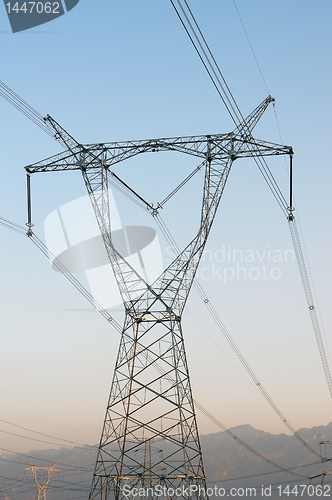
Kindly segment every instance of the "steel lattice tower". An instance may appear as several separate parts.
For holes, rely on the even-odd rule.
[[[37,500],[46,500],[46,490],[51,477],[52,472],[55,471],[60,471],[54,467],[57,465],[55,463],[53,467],[31,466],[30,464],[30,467],[25,469],[26,470],[31,470],[35,483],[37,490]],[[44,479],[44,484],[39,484],[37,474],[39,470],[43,470],[47,471],[47,476],[45,480]]]
[[[154,489],[157,485],[168,489],[191,488],[192,496],[198,499],[206,499],[206,481],[181,324],[183,311],[222,195],[234,160],[243,157],[291,154],[291,147],[255,140],[250,134],[272,99],[269,95],[233,132],[225,134],[90,145],[81,145],[48,115],[45,120],[67,148],[65,152],[38,163],[26,167],[27,173],[73,170],[80,170],[87,188],[124,304],[125,318],[93,479],[90,498],[103,500],[128,498],[128,491],[133,488],[151,488],[146,496],[150,499],[156,498]],[[177,151],[198,157],[204,162],[205,172],[200,224],[196,235],[153,284],[146,283],[113,246],[108,195],[108,181],[113,165],[139,154],[156,151]]]

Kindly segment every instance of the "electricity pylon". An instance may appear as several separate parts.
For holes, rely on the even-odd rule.
[[[329,461],[331,461],[332,460],[327,458],[327,454],[326,445],[332,445],[332,441],[327,440],[323,440],[319,442],[320,449],[320,453],[322,456],[322,462]]]
[[[26,470],[31,470],[35,483],[37,490],[37,500],[46,500],[46,490],[51,477],[52,472],[55,471],[59,471],[59,470],[55,468],[56,464],[55,462],[54,466],[50,467],[34,466],[30,465],[30,467],[25,469]],[[43,484],[39,484],[37,474],[39,470],[43,470],[47,471],[47,476]]]
[[[273,98],[269,96],[231,133],[224,134],[89,145],[82,146],[48,115],[44,122],[54,130],[55,137],[66,146],[67,151],[25,168],[28,173],[74,170],[80,170],[84,179],[122,298],[125,311],[125,319],[90,493],[90,499],[125,499],[133,488],[144,488],[149,499],[156,498],[156,486],[169,498],[176,496],[187,498],[187,492],[197,499],[206,499],[206,481],[181,324],[182,314],[213,222],[233,163],[237,158],[291,154],[293,148],[254,139],[250,134]],[[138,154],[156,151],[176,151],[199,157],[204,164],[205,172],[200,224],[196,235],[154,283],[148,284],[113,246],[107,184],[114,173],[110,170],[112,166]],[[159,209],[146,204],[153,214]]]

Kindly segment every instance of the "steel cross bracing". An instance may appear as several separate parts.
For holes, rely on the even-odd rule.
[[[181,317],[223,192],[234,160],[243,157],[291,154],[292,148],[253,139],[251,132],[272,99],[269,95],[232,133],[225,134],[88,145],[80,145],[49,116],[45,119],[68,149],[63,153],[26,167],[28,173],[70,170],[81,170],[125,307],[125,318],[90,494],[90,499],[125,499],[132,488],[152,488],[148,494],[150,498],[156,498],[156,487],[182,489],[184,499],[188,487],[195,498],[206,498],[206,481],[181,324]],[[153,284],[148,284],[115,249],[112,242],[111,221],[108,199],[108,186],[112,165],[142,153],[157,151],[178,151],[204,159],[205,173],[200,225],[194,238]],[[166,496],[176,497],[168,492]]]

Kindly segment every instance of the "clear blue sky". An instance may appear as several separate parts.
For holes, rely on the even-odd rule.
[[[22,33],[12,34],[4,7],[0,8],[1,79],[43,115],[50,114],[82,143],[87,143],[227,132],[233,125],[168,0],[81,1],[71,12],[50,23]],[[331,404],[295,261],[283,257],[292,247],[287,224],[252,160],[236,162],[218,212],[199,275],[202,283],[228,329],[275,402],[296,428],[327,424],[331,419]],[[82,443],[95,444],[99,439],[113,371],[119,337],[98,314],[68,311],[89,307],[61,275],[52,271],[48,262],[28,240],[1,227],[1,288],[0,419]],[[237,5],[269,90],[276,100],[276,110],[283,143],[293,145],[295,198],[327,338],[331,344],[331,282],[331,159],[330,150],[332,57],[332,2],[237,0]],[[285,432],[285,428],[245,376],[241,367],[193,291],[184,320],[184,330],[194,397],[228,427],[247,423],[270,432]],[[232,0],[189,1],[192,8],[244,116],[248,114],[268,95]],[[25,166],[54,154],[62,148],[5,101],[0,99],[1,175],[0,215],[22,224],[26,222]],[[167,186],[185,177],[196,164],[177,156],[142,159],[120,171],[150,201],[160,201]],[[56,208],[86,193],[80,174],[58,173],[33,176],[33,218],[36,234],[43,238],[43,220]],[[212,266],[224,266],[217,257],[223,249],[255,251],[257,268],[259,257],[279,249],[281,279],[229,280],[211,279]],[[181,246],[195,235],[199,219],[201,178],[196,179],[177,196],[163,215]],[[281,142],[274,113],[270,106],[257,127],[255,136],[273,142]],[[124,224],[152,224],[120,197],[117,201]],[[18,452],[48,445],[1,434],[2,446]],[[287,171],[283,157],[269,163],[282,187],[287,188]],[[215,432],[219,429],[198,413],[198,421],[202,433]],[[232,362],[220,351],[196,322],[203,324]],[[168,257],[166,243],[161,239],[165,262]],[[0,423],[0,429],[16,432],[11,426]]]

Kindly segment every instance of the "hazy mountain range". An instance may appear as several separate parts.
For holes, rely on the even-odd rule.
[[[280,470],[260,458],[223,432],[200,436],[202,446],[208,486],[213,487],[224,488],[226,496],[231,496],[230,488],[244,488],[236,498],[254,496],[254,490],[249,491],[246,496],[245,488],[256,488],[256,497],[261,498],[318,498],[316,494],[312,495],[312,487],[321,484],[321,477],[308,482],[308,477],[332,470],[332,461],[323,461],[293,436],[282,434],[276,435],[255,429],[248,424],[230,429],[238,438],[271,461],[303,477],[296,476]],[[9,500],[35,500],[36,492],[31,471],[23,471],[30,464],[34,466],[50,466],[57,462],[59,471],[53,473],[47,491],[47,500],[71,500],[88,499],[96,454],[96,447],[83,447],[52,449],[41,451],[32,451],[23,455],[5,454],[0,455],[0,499]],[[320,441],[332,441],[332,422],[326,426],[315,427],[297,431],[303,440],[318,453],[325,448],[319,445]],[[332,475],[326,475],[324,482],[323,498],[332,497]],[[312,485],[310,490],[305,489],[301,497],[301,489],[289,495],[283,492],[288,483],[291,489],[297,484]],[[327,459],[332,457],[332,445],[326,445]],[[266,488],[271,485],[271,496]],[[262,495],[262,484],[266,494]]]

